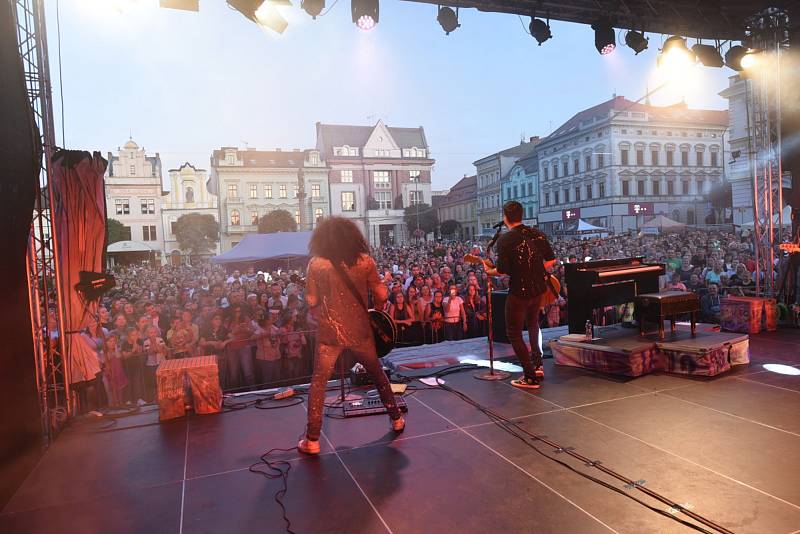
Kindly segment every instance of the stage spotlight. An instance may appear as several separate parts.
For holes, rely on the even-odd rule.
[[[313,19],[317,18],[325,7],[325,0],[302,0],[301,5],[302,9],[308,13]]]
[[[595,46],[598,52],[602,55],[607,55],[614,51],[616,47],[615,32],[610,23],[606,22],[597,22],[591,26],[595,31]]]
[[[352,22],[356,24],[360,29],[367,31],[372,29],[379,21],[379,0],[351,0],[351,6]]]
[[[691,48],[698,60],[705,66],[710,67],[721,67],[724,65],[724,61],[718,50],[715,46],[697,43]]]
[[[275,5],[291,5],[288,0],[227,0],[228,5],[239,12],[247,18],[260,26],[270,29],[280,34],[286,29],[288,23],[278,11]]]
[[[649,39],[644,36],[643,32],[632,31],[628,31],[625,36],[625,42],[628,47],[634,50],[636,56],[637,55],[648,48]]]
[[[742,60],[747,53],[747,49],[740,45],[736,45],[731,47],[725,54],[725,65],[737,72],[743,70],[742,64]]]
[[[665,41],[662,47],[661,53],[657,60],[658,67],[665,67],[672,70],[688,67],[695,62],[696,58],[695,54],[686,47],[686,40],[679,36],[672,36]]]
[[[740,64],[743,70],[749,70],[758,65],[760,58],[758,54],[754,51],[750,50],[740,59]]]
[[[800,375],[800,369],[788,365],[780,364],[763,364],[762,367],[768,371],[780,374],[788,375],[792,376],[796,376]]]
[[[444,6],[446,7],[439,7],[437,19],[445,33],[448,35],[460,26],[457,13],[452,8]]]
[[[552,38],[552,33],[549,24],[540,19],[532,18],[529,27],[530,34],[537,40],[539,47],[544,42]]]

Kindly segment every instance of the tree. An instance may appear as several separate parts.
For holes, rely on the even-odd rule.
[[[410,234],[419,228],[427,234],[435,231],[438,225],[438,215],[436,209],[425,203],[419,203],[405,208],[404,213],[404,219]]]
[[[258,223],[258,233],[297,232],[297,224],[295,219],[287,210],[277,209],[261,217]]]
[[[190,213],[181,216],[174,224],[174,232],[180,248],[184,252],[188,251],[191,256],[195,256],[205,254],[211,251],[219,240],[219,225],[213,216],[209,214]]]
[[[131,239],[131,228],[112,218],[107,218],[106,223],[106,229],[107,245],[117,242]]]
[[[440,226],[440,231],[443,236],[447,236],[451,237],[457,234],[457,232],[461,229],[461,225],[458,221],[451,219],[442,222]]]

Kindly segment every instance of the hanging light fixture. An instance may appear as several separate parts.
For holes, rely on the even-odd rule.
[[[536,40],[539,46],[544,42],[552,38],[552,34],[549,23],[537,18],[532,17],[529,26],[529,30],[531,34]]]
[[[302,0],[301,5],[302,9],[309,15],[315,20],[320,14],[325,7],[325,0]]]
[[[611,53],[615,50],[616,46],[615,32],[610,22],[604,21],[599,21],[592,25],[592,28],[595,32],[595,46],[598,52],[602,55],[607,55]]]
[[[371,30],[379,21],[379,0],[351,0],[351,8],[352,22],[356,24],[360,29],[367,31]]]
[[[634,51],[636,56],[637,55],[648,48],[649,40],[644,34],[645,33],[641,32],[631,30],[626,33],[625,37],[625,41],[626,45]]]
[[[721,67],[724,65],[724,61],[718,50],[715,46],[696,43],[691,49],[702,65],[709,67]]]
[[[446,6],[439,6],[437,16],[437,20],[447,35],[448,35],[460,26],[458,19],[458,13],[451,8]]]

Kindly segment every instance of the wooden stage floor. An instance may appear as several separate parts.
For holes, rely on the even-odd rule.
[[[751,336],[751,364],[709,380],[657,374],[631,379],[614,378],[574,368],[555,367],[552,359],[545,360],[546,378],[541,390],[529,392],[513,388],[507,382],[475,381],[471,371],[446,376],[446,383],[525,427],[607,466],[737,533],[790,533],[800,531],[800,377],[769,372],[761,365],[778,362],[800,370],[800,330],[787,330]],[[489,533],[692,532],[687,528],[547,459],[495,425],[484,414],[446,390],[419,390],[408,396],[407,431],[395,438],[385,416],[325,420],[322,455],[303,459],[294,451],[283,456],[291,465],[285,502],[295,533]],[[268,448],[291,448],[305,428],[305,403],[275,410],[246,409],[159,423],[155,411],[121,419],[111,428],[79,421],[65,430],[0,514],[0,533],[221,533],[284,532],[280,509],[272,498],[282,483],[247,471]],[[562,454],[557,458],[623,489],[622,484]],[[551,456],[554,452],[539,442],[539,447]]]

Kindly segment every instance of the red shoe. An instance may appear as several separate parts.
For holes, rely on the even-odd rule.
[[[543,366],[540,366],[535,368],[535,376],[538,378],[544,378],[544,371]]]
[[[401,416],[400,418],[391,421],[392,429],[393,429],[395,433],[400,433],[404,431],[405,425],[405,421],[403,417]]]
[[[539,389],[540,385],[539,381],[535,378],[529,378],[524,376],[517,379],[511,380],[511,385],[515,387],[527,389]]]
[[[305,438],[298,442],[297,447],[299,451],[305,454],[311,455],[315,455],[320,453],[320,445],[318,440],[310,440]]]

